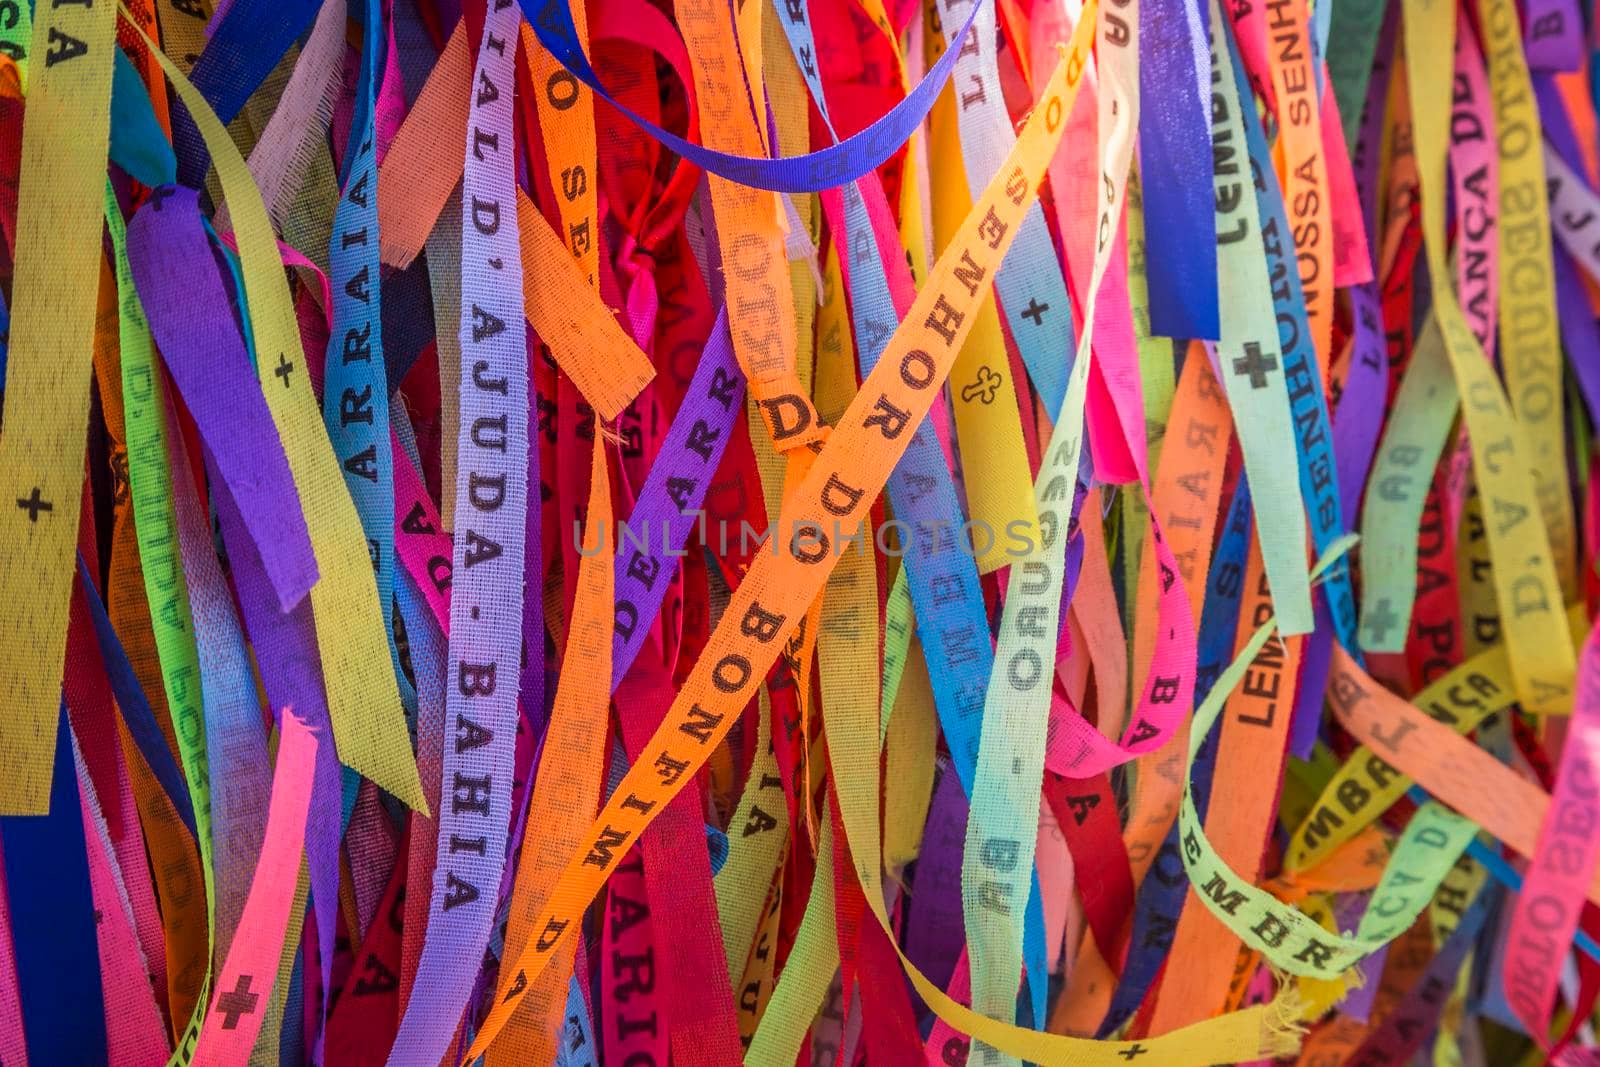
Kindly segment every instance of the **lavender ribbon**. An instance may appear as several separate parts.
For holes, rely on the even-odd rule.
[[[390,1063],[437,1067],[467,1003],[495,917],[496,891],[506,868],[522,634],[528,483],[529,380],[516,216],[513,99],[519,11],[510,0],[494,0],[487,14],[476,65],[465,139],[462,226],[460,429],[446,688],[446,727],[436,864],[429,910],[427,939]]]

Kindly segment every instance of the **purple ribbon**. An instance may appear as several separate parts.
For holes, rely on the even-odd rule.
[[[1585,54],[1583,20],[1576,0],[1526,0],[1523,22],[1526,60],[1531,71],[1577,71],[1583,69]]]
[[[633,543],[646,542],[646,549],[616,547],[612,691],[616,690],[644,644],[667,591],[674,570],[698,518],[707,491],[723,455],[736,418],[744,411],[744,379],[735,361],[725,306],[719,313],[700,360],[626,525],[635,535]]]
[[[947,763],[934,790],[921,850],[913,875],[909,904],[914,917],[905,930],[905,953],[932,982],[943,989],[949,985],[965,943],[961,898],[961,869],[968,813],[967,801],[955,768]]]
[[[288,463],[237,322],[217,310],[234,305],[205,231],[195,190],[170,186],[157,189],[128,225],[127,242],[131,270],[153,335],[216,466],[217,475],[241,505],[242,523],[256,549],[280,610],[288,611],[305,599],[319,574]]]

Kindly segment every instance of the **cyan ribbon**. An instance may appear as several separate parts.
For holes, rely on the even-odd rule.
[[[366,0],[360,70],[329,251],[333,319],[326,352],[323,418],[367,539],[396,676],[402,679],[390,616],[394,579],[394,505],[393,460],[389,440],[389,387],[384,358],[379,255],[378,182],[374,138],[375,88],[384,39],[380,0]]]

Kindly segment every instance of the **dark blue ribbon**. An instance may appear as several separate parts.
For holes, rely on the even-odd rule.
[[[230,123],[292,45],[302,36],[322,5],[322,0],[268,0],[264,3],[241,0],[230,7],[189,74],[189,81],[200,91],[223,124]],[[196,189],[202,186],[211,161],[193,117],[175,100],[172,109],[173,142],[177,153],[179,181]]]
[[[25,1038],[30,1062],[41,1064],[102,1064],[108,1062],[97,930],[76,772],[64,704],[59,715],[49,811],[46,815],[0,817],[0,841],[3,845],[9,913]]]
[[[79,573],[97,642],[115,700],[130,735],[148,767],[192,837],[196,836],[195,817],[185,779],[175,761],[127,656],[118,638],[80,553],[78,559]]]

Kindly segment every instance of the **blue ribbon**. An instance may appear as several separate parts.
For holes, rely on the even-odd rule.
[[[230,123],[291,46],[301,37],[322,5],[322,0],[239,0],[230,7],[189,74],[189,80],[200,91],[223,124]],[[195,188],[202,186],[211,161],[194,120],[185,107],[174,101],[171,116],[180,182]]]
[[[0,842],[3,846],[12,935],[25,1038],[30,1062],[41,1064],[99,1064],[108,1062],[96,921],[76,771],[63,702],[59,716],[49,811],[47,815],[0,817]]]
[[[842,185],[867,173],[892,156],[921,124],[953,69],[959,47],[951,47],[902,101],[867,128],[841,142],[805,155],[785,158],[745,157],[715,151],[677,136],[636,113],[612,96],[600,81],[580,43],[567,0],[522,0],[523,9],[537,38],[567,70],[652,137],[677,154],[705,170],[745,186],[790,193],[813,192]],[[988,0],[976,0],[972,12],[956,37],[958,43],[970,29],[980,7]]]
[[[1201,100],[1198,56],[1204,57],[1209,5],[1191,0],[1144,0],[1140,9],[1140,75],[1139,156],[1147,252],[1145,264],[1152,335],[1220,340],[1212,148],[1210,140],[1209,98]],[[1196,53],[1194,34],[1198,28],[1201,49]]]

